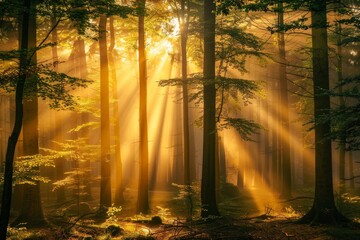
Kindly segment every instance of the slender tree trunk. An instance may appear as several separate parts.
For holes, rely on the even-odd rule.
[[[83,79],[88,79],[87,63],[86,58],[85,43],[84,38],[78,37],[77,43],[78,63],[79,61],[78,71],[79,75],[77,76]],[[91,167],[91,160],[87,159],[86,161],[80,163],[84,171],[85,171],[83,179],[82,179],[84,187],[84,193],[83,200],[89,200],[93,199],[92,195]],[[90,132],[88,127],[86,127],[81,129],[80,134],[79,132],[80,137],[85,139],[85,144],[88,145],[90,144]],[[90,114],[87,110],[80,112],[80,119],[81,125],[88,123],[90,120]],[[89,99],[88,93],[86,93],[82,96],[86,99]]]
[[[332,224],[347,220],[336,208],[334,199],[333,190],[332,167],[332,151],[331,140],[327,138],[330,131],[330,121],[325,122],[321,122],[321,118],[328,117],[330,109],[330,100],[329,95],[323,93],[329,89],[329,77],[328,54],[327,29],[326,1],[322,0],[320,1],[312,1],[312,10],[311,14],[312,22],[312,47],[313,61],[314,103],[315,131],[315,196],[312,209],[299,221],[303,223],[323,223]]]
[[[100,91],[101,113],[101,173],[100,196],[100,209],[110,207],[111,205],[111,176],[110,153],[110,127],[109,104],[109,90],[108,61],[106,33],[106,25],[107,19],[106,15],[100,15],[99,32],[100,30],[99,37],[100,61]]]
[[[110,18],[110,35],[109,58],[109,64],[111,71],[112,86],[113,108],[113,112],[114,118],[113,122],[114,126],[114,134],[115,156],[115,184],[116,182],[115,191],[114,202],[116,205],[120,205],[124,202],[122,177],[122,162],[121,155],[120,132],[120,127],[119,108],[118,89],[115,59],[115,49],[114,51],[115,44],[115,40],[114,19],[112,15]]]
[[[288,101],[288,91],[286,73],[286,64],[285,45],[284,32],[280,31],[278,41],[280,62],[279,67],[279,71],[280,105],[279,113],[280,113],[281,126],[281,130],[280,134],[281,138],[281,146],[282,166],[281,170],[282,174],[281,185],[281,190],[280,197],[286,199],[291,197],[291,170],[290,147],[290,137]],[[280,1],[279,6],[278,20],[279,28],[281,29],[284,25],[283,3]]]
[[[180,104],[176,104],[178,109],[174,111],[175,117],[175,119],[179,119],[179,121],[176,121],[175,124],[174,131],[175,129],[174,138],[174,155],[172,173],[173,171],[173,183],[179,184],[182,185],[184,184],[184,171],[185,173],[184,167],[183,148],[182,144],[183,144],[182,120],[181,122],[182,114],[182,107]],[[181,95],[182,86],[177,86],[176,90],[177,94],[177,95]]]
[[[11,205],[12,188],[13,180],[13,165],[16,146],[21,130],[22,126],[23,114],[23,98],[24,86],[27,76],[26,71],[28,64],[27,55],[29,36],[29,21],[30,17],[29,14],[32,2],[29,0],[23,0],[23,10],[21,26],[21,44],[20,48],[22,51],[20,57],[19,71],[19,75],[18,80],[16,85],[15,100],[15,121],[12,132],[8,140],[8,142],[5,160],[4,181],[2,195],[1,209],[0,220],[0,240],[6,240],[7,231],[7,227],[9,222]]]
[[[277,77],[274,76],[272,86],[272,96],[271,115],[273,119],[273,125],[271,128],[271,143],[271,177],[272,181],[271,183],[272,189],[277,192],[279,192],[279,173],[277,169],[278,163],[280,159],[279,152],[279,136],[278,132],[279,128],[278,109],[278,81]]]
[[[183,83],[182,84],[183,109],[183,146],[184,168],[184,185],[190,185],[192,181],[191,178],[190,160],[189,141],[189,129],[188,98],[187,75],[187,38],[188,20],[185,16],[185,0],[181,0],[181,44],[182,78]],[[187,4],[187,8],[190,6]]]
[[[145,29],[144,25],[145,9],[146,0],[138,0],[137,3],[140,8],[142,12],[139,14],[138,21],[139,45],[139,63],[140,97],[140,105],[139,114],[140,120],[139,124],[140,132],[140,150],[139,173],[139,178],[137,210],[138,213],[146,213],[149,211],[148,192],[148,140],[147,117],[147,70],[146,65],[145,42]]]
[[[27,90],[30,90],[32,95],[26,97],[23,101],[23,155],[28,156],[39,154],[39,146],[38,141],[39,137],[38,128],[38,98],[36,93],[37,91],[37,80],[36,76],[30,76],[25,80],[29,82]],[[20,223],[26,223],[26,227],[37,227],[46,225],[46,222],[43,213],[40,194],[40,183],[36,181],[34,185],[25,184],[23,189],[24,193],[22,208],[20,214],[13,224],[16,225]],[[29,23],[29,36],[28,40],[29,48],[35,49],[36,45],[36,14],[30,14]],[[34,53],[30,63],[35,66],[37,63],[36,53]],[[35,0],[31,3],[35,6]],[[36,166],[37,170],[40,168]]]
[[[214,1],[210,0],[204,0],[204,67],[203,71],[204,75],[204,107],[203,152],[202,176],[201,187],[201,217],[207,217],[211,215],[219,216],[216,200],[216,188],[215,184],[216,176],[216,129],[216,90],[214,80],[215,82],[215,27],[216,17],[215,13],[216,9],[216,5]]]
[[[264,135],[264,143],[265,159],[264,157],[265,165],[265,180],[267,185],[270,186],[270,180],[271,174],[270,176],[271,162],[271,158],[270,153],[271,155],[269,136],[270,127],[269,118],[269,112],[268,101],[266,98],[264,101],[264,107],[266,111],[265,124],[265,128],[268,130],[265,130]],[[267,88],[269,91],[269,86],[267,83]]]
[[[351,151],[349,151],[349,158],[348,156],[349,162],[349,172],[350,184],[350,188],[353,189],[355,188],[354,174],[353,159],[353,152]]]
[[[54,71],[58,72],[58,52],[57,48],[58,40],[58,35],[57,28],[54,28],[52,32],[52,41],[54,44],[52,47],[52,51],[53,61]],[[63,141],[64,139],[62,128],[62,120],[61,113],[57,111],[57,115],[55,118],[55,127],[56,131],[54,134],[54,141],[59,142]],[[59,158],[55,160],[56,181],[57,180],[58,181],[64,179],[64,163],[65,159],[63,158]],[[63,187],[59,187],[56,191],[57,202],[60,203],[65,201],[66,199],[65,192],[65,188]],[[51,19],[52,26],[56,26],[56,15],[54,12],[54,16]]]
[[[346,139],[342,133],[339,142],[339,190],[340,194],[345,192],[346,187],[345,180],[345,153]],[[338,82],[342,81],[343,68],[342,65],[342,48],[341,44],[342,38],[341,36],[342,32],[341,24],[337,22],[337,27],[336,31],[337,35],[337,72]],[[340,84],[339,91],[340,96],[339,98],[339,102],[340,108],[345,108],[345,101],[343,96],[341,96],[343,92],[343,88]],[[342,131],[341,128],[340,131]]]

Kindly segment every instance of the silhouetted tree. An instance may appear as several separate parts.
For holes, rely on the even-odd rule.
[[[216,99],[215,76],[215,47],[216,5],[214,1],[210,0],[204,0],[204,59],[203,69],[204,81],[204,96],[203,131],[203,160],[202,169],[201,192],[201,217],[207,217],[211,215],[219,216],[216,200],[216,188],[215,184],[216,178],[216,113]]]
[[[21,32],[21,42],[20,47],[21,51],[19,67],[19,74],[16,87],[15,98],[16,108],[15,117],[16,117],[13,129],[9,139],[6,154],[5,162],[4,183],[2,195],[1,209],[0,222],[0,240],[6,240],[7,228],[9,222],[11,205],[12,187],[13,168],[14,156],[17,142],[21,131],[23,118],[23,98],[25,82],[27,77],[26,71],[28,64],[29,35],[30,9],[33,7],[30,0],[24,0],[23,3],[22,19],[21,24],[22,25]]]
[[[332,167],[332,151],[331,140],[327,137],[330,133],[330,121],[319,121],[321,118],[328,117],[330,112],[330,97],[324,91],[329,90],[329,72],[328,49],[327,24],[327,1],[322,0],[320,1],[311,1],[311,6],[312,42],[313,82],[314,97],[315,139],[315,196],[313,205],[309,212],[298,221],[304,223],[335,223],[348,220],[336,209],[333,192]]]
[[[109,73],[108,62],[106,30],[107,17],[104,13],[100,16],[99,29],[99,38],[100,60],[100,91],[101,113],[101,173],[100,196],[100,209],[104,207],[111,207],[111,179],[110,144],[110,126],[109,103]]]
[[[149,211],[148,192],[148,139],[147,116],[147,73],[146,62],[145,39],[145,29],[144,24],[145,12],[145,8],[146,0],[137,0],[137,4],[139,8],[138,25],[138,41],[139,63],[139,71],[140,93],[139,123],[140,135],[140,150],[139,169],[139,173],[137,209],[137,213],[146,213]]]

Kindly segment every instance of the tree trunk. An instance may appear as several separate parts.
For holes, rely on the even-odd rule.
[[[282,174],[281,185],[281,190],[280,197],[286,199],[291,198],[291,170],[290,147],[290,137],[288,101],[288,91],[286,73],[286,64],[285,45],[284,32],[280,31],[278,40],[280,64],[279,65],[279,78],[280,98],[279,111],[281,124],[280,122],[281,150],[282,167],[281,170]],[[278,22],[279,28],[282,28],[284,26],[283,5],[280,1],[279,5]]]
[[[355,188],[354,174],[353,159],[353,152],[351,151],[349,151],[349,158],[348,156],[349,164],[349,172],[350,184],[350,188],[353,189]]]
[[[114,126],[114,134],[115,156],[115,185],[116,183],[115,190],[114,202],[116,205],[120,205],[124,203],[123,189],[122,176],[122,162],[121,155],[120,132],[119,105],[118,92],[118,88],[116,72],[115,55],[114,46],[115,48],[115,40],[114,19],[112,15],[110,18],[110,35],[109,58],[109,64],[111,71],[112,88],[113,106],[113,112],[114,118],[113,122]]]
[[[333,192],[332,167],[332,151],[331,140],[327,137],[330,132],[330,121],[325,122],[320,120],[329,116],[330,106],[330,100],[329,95],[323,93],[329,89],[328,45],[327,38],[327,29],[326,0],[313,2],[311,15],[312,21],[312,41],[314,96],[315,138],[315,196],[313,205],[309,212],[298,221],[302,223],[331,224],[348,220],[336,209]]]
[[[106,15],[101,15],[99,25],[99,38],[100,60],[100,91],[101,113],[101,167],[100,200],[100,209],[110,207],[111,205],[111,176],[110,153],[110,128],[109,105],[109,89],[108,62],[106,32],[106,25],[107,19]]]
[[[217,216],[219,214],[216,201],[216,188],[215,184],[216,176],[216,150],[216,90],[214,80],[215,82],[215,27],[216,17],[215,13],[216,9],[216,5],[214,1],[210,0],[204,0],[204,67],[203,71],[204,75],[204,108],[203,119],[204,123],[203,136],[203,159],[202,170],[201,193],[201,217],[207,217],[213,215]]]
[[[52,47],[52,52],[54,71],[58,72],[58,51],[57,47],[58,41],[58,36],[57,27],[55,27],[52,32],[52,41],[54,44]],[[57,112],[55,118],[55,129],[54,138],[53,140],[57,142],[62,142],[64,139],[62,127],[62,117],[60,112]],[[55,160],[56,181],[58,181],[64,179],[64,163],[65,159],[63,158],[59,158]],[[65,188],[63,187],[59,187],[56,191],[56,200],[59,204],[60,203],[64,202],[66,199],[65,192]],[[54,13],[54,15],[51,19],[52,26],[56,26],[56,13]]]
[[[15,100],[15,120],[12,132],[9,138],[7,147],[5,160],[4,181],[3,187],[1,207],[0,222],[0,240],[6,240],[7,228],[9,221],[11,205],[12,188],[13,180],[13,167],[14,157],[16,146],[21,130],[22,126],[23,114],[23,98],[24,86],[27,76],[26,71],[28,64],[27,55],[29,36],[29,22],[30,18],[29,14],[31,6],[32,1],[28,0],[23,0],[23,12],[21,26],[21,40],[20,49],[23,50],[20,55],[19,74],[18,80],[16,85]]]
[[[138,23],[139,59],[139,70],[140,92],[140,104],[139,115],[140,142],[140,150],[139,173],[137,213],[146,213],[149,211],[148,194],[148,140],[147,117],[147,71],[146,66],[145,43],[145,29],[144,25],[145,9],[146,0],[138,0],[137,3],[142,12],[139,15],[138,19]]]
[[[23,101],[23,152],[24,156],[39,155],[39,147],[38,140],[39,136],[38,131],[38,98],[36,94],[37,90],[37,80],[36,76],[29,76],[26,80],[30,89],[31,95],[26,97]],[[20,223],[26,223],[26,228],[44,226],[46,223],[43,213],[40,195],[40,183],[36,181],[35,185],[25,184],[23,189],[24,193],[22,208],[20,214],[13,224],[15,226]],[[36,16],[35,13],[30,14],[29,23],[29,28],[28,47],[34,49],[36,46]],[[37,65],[36,52],[35,52],[31,60],[31,65]],[[32,1],[33,6],[35,6],[35,1]]]
[[[87,63],[86,58],[85,43],[84,38],[78,37],[77,43],[78,63],[79,61],[78,77],[82,79],[88,79]],[[93,199],[92,195],[91,182],[92,184],[91,175],[91,160],[87,159],[86,161],[80,163],[85,172],[82,180],[85,188],[84,193],[83,200],[89,200]],[[85,142],[88,146],[90,143],[90,132],[88,127],[86,127],[81,129],[80,134],[79,132],[80,137],[85,139]],[[81,125],[88,123],[90,120],[90,114],[87,110],[80,112],[80,119]],[[90,98],[87,93],[82,96],[86,99]]]
[[[279,128],[278,109],[278,82],[276,77],[273,78],[272,89],[272,100],[271,115],[273,119],[273,126],[271,127],[272,131],[271,130],[272,135],[271,146],[271,180],[272,180],[271,184],[272,188],[275,192],[279,192],[279,179],[278,164],[280,160],[279,147],[279,136],[278,132]]]
[[[187,40],[188,20],[185,16],[185,0],[181,0],[181,50],[182,72],[182,86],[183,108],[183,140],[184,174],[184,185],[190,185],[192,181],[191,178],[190,160],[189,141],[189,129],[188,98],[187,75]],[[187,3],[187,9],[189,6]]]
[[[339,140],[339,190],[340,194],[344,193],[346,189],[345,178],[345,154],[346,138],[345,138],[343,133],[340,133],[341,136]],[[337,23],[336,29],[337,39],[337,72],[338,82],[342,81],[343,68],[342,65],[342,48],[341,44],[342,38],[342,33],[341,24]],[[341,96],[343,93],[343,89],[341,85],[339,87],[339,107],[341,108],[345,108],[345,101],[343,96]],[[342,129],[339,130],[342,131]]]

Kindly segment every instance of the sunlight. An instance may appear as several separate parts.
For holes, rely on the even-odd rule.
[[[275,210],[280,211],[280,207],[279,200],[266,183],[267,182],[260,180],[263,178],[258,170],[255,159],[253,157],[246,146],[246,143],[241,139],[236,130],[231,129],[224,131],[224,143],[226,155],[228,158],[230,166],[228,167],[231,169],[235,169],[242,172],[244,176],[241,176],[243,179],[245,187],[250,190],[251,197],[255,202],[257,209],[256,209],[259,214],[263,214],[266,208],[270,207]],[[233,182],[236,180],[232,177],[231,181]]]
[[[167,56],[163,54],[170,54],[174,52],[173,45],[169,40],[165,39],[163,39],[157,42],[151,42],[150,38],[149,40],[149,44],[152,47],[148,48],[149,58],[157,57],[158,56],[166,57]]]

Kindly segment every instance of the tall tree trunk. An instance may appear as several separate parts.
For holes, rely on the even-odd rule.
[[[341,133],[341,136],[339,142],[339,190],[340,194],[345,192],[346,185],[345,182],[345,153],[346,139],[343,133]],[[336,27],[337,41],[337,72],[338,82],[342,81],[342,76],[343,72],[342,61],[343,57],[342,56],[342,48],[341,44],[342,38],[342,30],[341,23],[337,23]],[[339,87],[339,107],[341,108],[345,108],[345,101],[343,95],[342,97],[343,91],[343,89],[341,85]],[[342,129],[339,130],[342,131]]]
[[[349,172],[350,184],[350,188],[353,189],[354,189],[355,185],[354,176],[353,158],[353,152],[351,151],[349,151],[349,158],[348,156],[349,164]]]
[[[216,178],[216,131],[216,90],[214,80],[215,82],[215,27],[216,17],[215,13],[216,9],[216,5],[214,1],[210,0],[204,0],[204,67],[203,71],[204,75],[204,111],[203,115],[204,120],[203,139],[203,159],[202,170],[201,193],[201,217],[207,217],[211,215],[219,216],[216,200],[216,188],[215,184]]]
[[[270,176],[271,162],[271,158],[270,154],[271,152],[270,147],[270,143],[269,139],[270,135],[269,133],[270,125],[269,110],[268,101],[266,98],[264,101],[264,107],[266,112],[265,123],[265,129],[268,129],[264,131],[264,147],[265,155],[264,159],[265,163],[264,165],[265,171],[265,181],[268,187],[269,185],[270,187],[270,180],[271,174]],[[267,88],[269,91],[269,86],[267,83]]]
[[[279,56],[280,60],[279,69],[279,77],[280,99],[280,107],[279,111],[280,115],[281,125],[280,131],[281,141],[280,140],[281,146],[282,166],[281,170],[282,174],[281,185],[281,190],[280,197],[286,199],[291,197],[291,170],[290,147],[290,137],[288,101],[288,91],[286,73],[286,65],[285,44],[284,33],[282,29],[279,33],[278,43],[279,49]],[[280,29],[283,28],[284,24],[283,3],[281,2],[279,3],[278,24]]]
[[[139,123],[140,135],[140,151],[138,192],[137,211],[139,213],[146,213],[149,211],[148,194],[148,140],[147,117],[147,72],[146,65],[145,42],[145,29],[144,25],[145,9],[146,0],[137,0],[138,7],[142,10],[138,18],[138,37],[139,45],[138,43],[139,57],[139,70],[140,92],[140,104],[139,115],[140,119]]]
[[[58,35],[57,28],[55,27],[52,32],[52,41],[54,44],[52,47],[52,52],[54,71],[58,72],[58,51],[57,47],[58,41]],[[62,117],[60,112],[56,112],[57,116],[55,118],[55,126],[54,141],[58,142],[62,142],[64,139],[62,125]],[[58,181],[64,179],[64,163],[65,159],[63,158],[59,158],[55,160],[56,181],[57,180]],[[65,192],[65,188],[63,187],[59,187],[56,191],[56,201],[59,203],[64,202],[66,199]],[[51,19],[52,26],[56,26],[56,13],[54,13],[54,15]]]
[[[279,192],[279,179],[278,164],[280,160],[279,147],[279,122],[278,115],[279,117],[278,110],[278,80],[274,75],[273,79],[272,88],[272,100],[271,115],[273,119],[273,126],[271,127],[272,131],[271,138],[272,138],[271,142],[271,181],[272,179],[271,185],[273,190],[277,192]]]
[[[7,227],[9,222],[11,205],[12,188],[13,180],[13,165],[16,146],[21,130],[22,126],[23,116],[23,100],[24,86],[26,79],[27,75],[26,70],[28,65],[27,52],[29,48],[28,44],[29,40],[29,21],[30,17],[29,15],[32,1],[28,0],[23,0],[23,9],[21,25],[21,40],[20,48],[22,51],[20,57],[19,71],[19,75],[18,80],[16,85],[15,100],[15,120],[12,132],[9,138],[7,147],[5,160],[4,181],[2,195],[1,209],[0,220],[0,240],[6,240],[7,231]]]
[[[106,33],[106,26],[107,18],[104,14],[100,16],[99,29],[100,33],[99,34],[100,63],[100,91],[101,113],[101,172],[100,195],[100,209],[110,207],[111,205],[111,179],[110,144],[110,127],[109,104],[109,90],[108,61]]]
[[[39,136],[38,129],[38,98],[36,94],[37,90],[37,80],[36,76],[32,76],[27,79],[29,88],[33,88],[30,91],[32,95],[26,97],[23,101],[23,155],[28,156],[39,154],[39,147],[38,140]],[[40,194],[40,183],[35,181],[35,185],[24,184],[24,194],[22,208],[20,214],[13,224],[16,225],[20,223],[26,223],[26,227],[35,227],[44,226],[46,223],[43,213]],[[29,48],[35,49],[36,45],[36,16],[34,12],[33,14],[30,14],[29,23],[29,36],[28,40]],[[33,66],[37,64],[36,52],[30,62]],[[35,0],[32,3],[35,8]]]
[[[115,185],[116,183],[115,190],[114,203],[117,205],[121,205],[124,201],[123,191],[122,174],[122,162],[121,155],[120,132],[119,105],[118,92],[118,88],[116,72],[115,55],[115,49],[114,51],[115,44],[115,40],[114,19],[112,15],[110,18],[110,35],[109,58],[109,64],[111,71],[112,88],[113,106],[113,112],[114,118],[113,122],[114,126],[114,134],[115,156]]]
[[[187,75],[187,42],[188,18],[185,17],[185,0],[181,0],[181,50],[182,72],[182,86],[183,108],[183,146],[184,168],[184,185],[190,185],[192,181],[191,176],[190,162],[189,137],[189,118],[188,98]],[[186,4],[188,9],[190,4]],[[188,10],[187,12],[189,12],[189,8]]]
[[[327,27],[326,0],[320,1],[312,1],[312,10],[311,14],[312,22],[312,32],[313,76],[314,103],[315,131],[315,196],[313,205],[309,212],[303,217],[299,221],[303,223],[326,223],[331,224],[348,220],[336,209],[333,192],[332,167],[332,151],[331,140],[327,137],[330,132],[330,120],[322,123],[321,119],[328,117],[330,109],[330,100],[329,95],[323,93],[329,89],[329,77],[328,54]]]
[[[79,61],[78,72],[78,77],[82,79],[88,79],[87,63],[86,58],[85,43],[84,38],[78,37],[77,43],[78,63]],[[83,196],[84,200],[92,200],[91,177],[91,161],[92,160],[88,159],[84,162],[80,163],[85,172],[83,177],[84,193],[85,195]],[[88,127],[86,127],[81,129],[80,134],[79,132],[80,137],[85,139],[85,142],[88,146],[90,143],[90,132]],[[90,114],[87,110],[80,112],[80,117],[81,125],[88,123],[90,120]],[[82,96],[86,99],[89,99],[88,93],[86,93]]]

